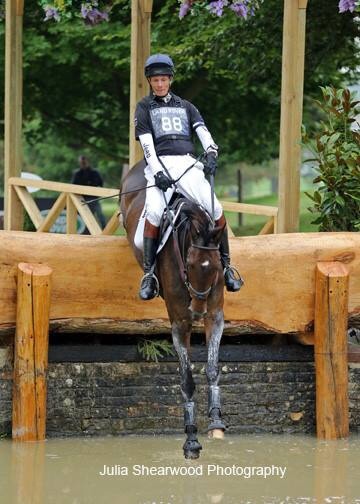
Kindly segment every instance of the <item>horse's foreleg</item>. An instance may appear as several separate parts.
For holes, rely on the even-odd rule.
[[[206,373],[209,387],[208,398],[208,413],[210,420],[208,428],[209,437],[213,437],[222,438],[226,428],[221,419],[221,407],[220,388],[218,384],[220,376],[219,363],[219,348],[224,326],[223,310],[219,310],[205,318],[205,325],[206,337],[208,348],[208,359],[206,367]]]
[[[191,368],[191,364],[188,353],[190,336],[190,328],[185,330],[180,326],[173,323],[172,330],[173,343],[179,359],[181,382],[181,390],[184,400],[184,427],[187,438],[183,447],[184,454],[185,458],[195,459],[199,457],[202,447],[197,438],[197,430],[195,412],[195,404],[193,400],[193,396],[195,389],[195,385],[192,374]]]

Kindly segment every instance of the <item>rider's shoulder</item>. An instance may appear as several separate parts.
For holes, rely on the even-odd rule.
[[[152,99],[151,96],[145,96],[137,103],[137,107],[140,108],[147,108],[149,106]]]

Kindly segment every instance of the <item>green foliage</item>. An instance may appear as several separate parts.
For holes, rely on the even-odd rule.
[[[171,344],[166,340],[153,340],[143,339],[138,343],[137,348],[139,353],[148,361],[153,361],[158,362],[158,359],[163,357],[166,355],[175,355]]]
[[[321,231],[360,231],[360,132],[352,129],[355,125],[360,126],[355,120],[360,111],[359,103],[348,89],[337,89],[333,87],[322,87],[323,101],[316,104],[323,110],[324,118],[319,125],[319,131],[309,136],[304,129],[303,140],[315,158],[308,160],[314,162],[318,175],[313,182],[319,184],[318,189],[312,194],[307,193],[314,203],[309,210],[320,214],[313,223],[318,224]]]

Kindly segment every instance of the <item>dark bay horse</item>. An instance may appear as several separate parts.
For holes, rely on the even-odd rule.
[[[199,206],[186,200],[183,206],[178,230],[179,246],[177,250],[174,236],[170,236],[164,247],[157,256],[156,273],[160,283],[161,293],[166,305],[171,325],[173,343],[179,359],[181,380],[181,390],[184,401],[184,425],[187,438],[183,447],[185,458],[198,458],[202,448],[197,438],[194,396],[195,384],[193,379],[189,354],[192,323],[194,319],[203,318],[208,350],[208,357],[206,367],[206,374],[209,387],[208,398],[208,413],[210,421],[208,429],[209,437],[223,437],[225,426],[221,419],[220,390],[218,383],[220,377],[218,360],[220,340],[222,336],[224,321],[223,309],[224,295],[224,285],[223,270],[220,259],[219,246],[223,228],[213,227],[211,219]],[[142,268],[142,252],[134,244],[135,231],[144,206],[146,191],[140,190],[121,196],[121,210],[128,239],[138,262]],[[132,168],[124,180],[122,186],[122,193],[147,186],[144,174],[145,163],[142,161]]]

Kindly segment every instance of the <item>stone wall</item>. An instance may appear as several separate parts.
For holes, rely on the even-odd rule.
[[[183,429],[182,399],[179,386],[178,363],[170,359],[157,363],[150,363],[142,361],[126,362],[53,362],[48,365],[48,403],[47,436],[65,436],[123,434],[181,433]],[[314,365],[312,359],[305,361],[240,362],[226,361],[220,363],[222,374],[220,383],[222,392],[223,416],[230,433],[315,433],[315,412],[314,408],[315,386]],[[11,432],[11,351],[3,347],[0,351],[0,436]],[[198,408],[198,420],[199,430],[205,432],[207,425],[207,388],[204,362],[194,362],[194,375],[197,386],[196,397]],[[351,363],[349,388],[351,429],[355,431],[360,430],[360,364]]]

